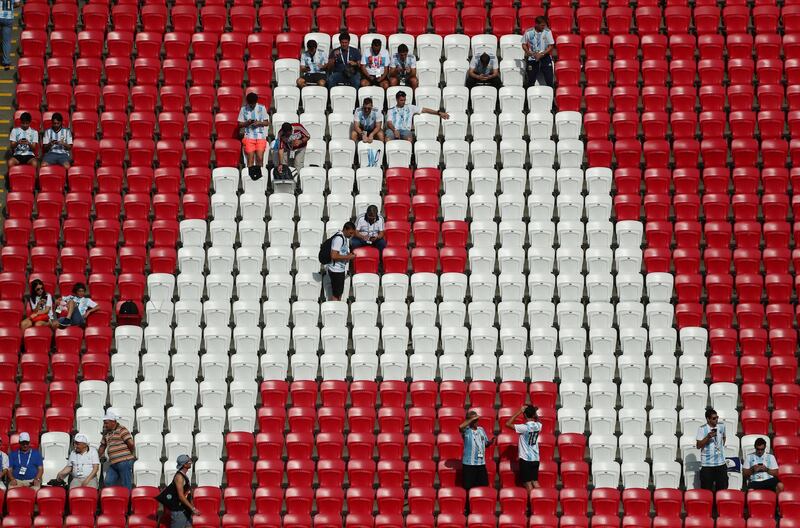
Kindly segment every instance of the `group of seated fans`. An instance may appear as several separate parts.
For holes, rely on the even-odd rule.
[[[45,129],[41,144],[43,152],[39,153],[39,132],[32,127],[32,117],[30,113],[25,112],[20,115],[19,126],[12,129],[9,139],[10,143],[8,163],[9,167],[24,165],[38,166],[41,161],[41,166],[59,165],[69,169],[71,160],[70,153],[72,148],[73,140],[71,130],[64,126],[63,116],[57,112],[52,115],[50,127]]]

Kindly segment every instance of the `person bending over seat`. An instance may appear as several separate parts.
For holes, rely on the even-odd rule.
[[[292,167],[298,171],[303,168],[306,148],[310,135],[302,124],[298,123],[291,124],[287,122],[282,124],[275,142],[274,151],[274,164],[277,170],[274,179],[282,180],[291,179],[292,177],[287,168]]]
[[[502,85],[500,74],[496,57],[487,53],[483,53],[482,55],[473,57],[467,76],[466,83],[466,87],[470,89],[479,85],[485,85],[492,86],[499,89]]]

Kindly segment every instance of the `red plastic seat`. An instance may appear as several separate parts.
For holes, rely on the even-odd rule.
[[[773,518],[776,510],[777,501],[775,492],[765,490],[750,490],[747,494],[747,502],[750,518]]]

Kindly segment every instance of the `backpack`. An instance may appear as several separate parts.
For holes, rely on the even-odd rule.
[[[332,261],[331,256],[332,246],[332,242],[335,237],[340,237],[345,238],[342,234],[338,232],[332,236],[324,241],[320,246],[318,258],[319,262],[324,265],[330,264]]]
[[[172,511],[178,511],[185,508],[183,504],[181,503],[177,493],[177,488],[174,478],[173,481],[167,486],[155,497],[157,502],[161,504],[166,508]],[[186,476],[180,473],[185,480]]]
[[[141,316],[138,307],[135,302],[128,300],[121,303],[118,313],[118,325],[132,325],[137,326],[141,324]]]

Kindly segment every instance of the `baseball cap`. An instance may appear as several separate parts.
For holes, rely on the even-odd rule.
[[[119,417],[113,412],[110,411],[106,412],[106,413],[103,418],[104,421],[109,420],[114,421],[118,421]]]
[[[21,432],[19,435],[18,440],[20,442],[30,442],[30,437],[29,433],[25,432]]]
[[[88,444],[89,442],[89,438],[84,434],[78,433],[80,434],[76,434],[74,438],[74,442],[79,443],[84,443]]]
[[[178,469],[182,468],[185,464],[191,460],[191,457],[185,454],[180,454],[182,455],[179,455],[176,461],[176,468]]]

